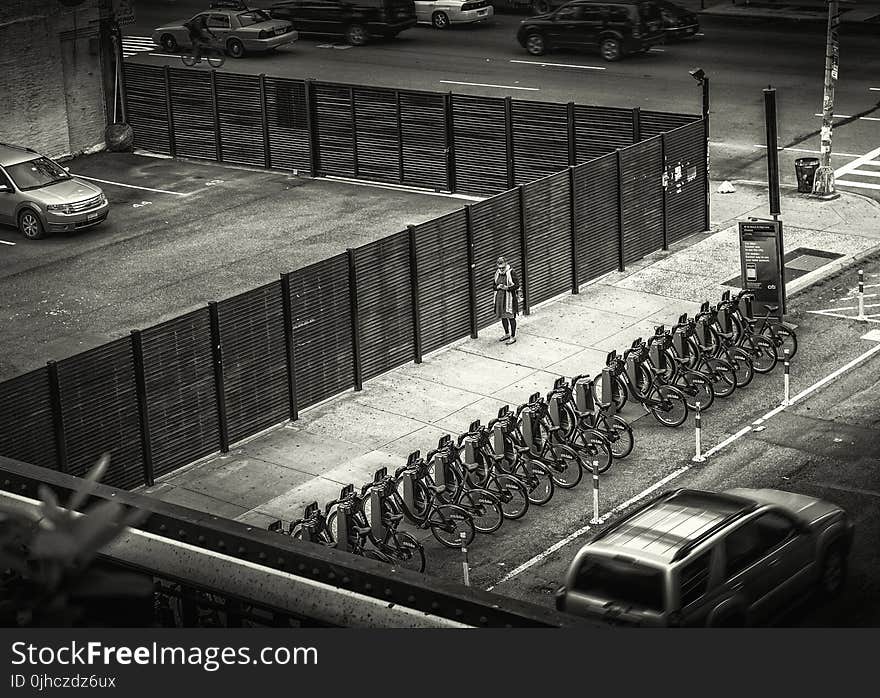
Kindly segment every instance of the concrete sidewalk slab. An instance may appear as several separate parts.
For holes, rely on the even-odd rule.
[[[523,322],[523,332],[553,341],[565,341],[575,343],[581,347],[595,346],[597,341],[612,335],[628,326],[634,318],[630,316],[623,316],[609,310],[601,310],[581,304],[566,302],[564,301],[550,306],[546,306]],[[558,361],[566,357],[559,357]]]
[[[441,385],[455,387],[467,385],[469,391],[482,396],[489,396],[533,372],[533,368],[519,364],[486,357],[470,351],[462,351],[455,348],[447,351],[442,351],[427,358],[420,364],[410,364],[395,370],[404,375],[419,378]],[[491,341],[497,343],[492,330],[485,330],[483,336],[473,341],[476,346],[484,345]]]

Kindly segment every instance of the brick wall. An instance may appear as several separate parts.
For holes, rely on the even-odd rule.
[[[106,123],[104,85],[99,37],[99,19],[105,0],[86,0],[75,8],[64,7],[58,0],[0,0],[0,140],[31,147],[47,155],[57,157],[103,146]]]

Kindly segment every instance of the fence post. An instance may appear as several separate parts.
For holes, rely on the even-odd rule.
[[[641,120],[640,107],[634,107],[632,110],[632,120],[633,140],[633,144],[640,142],[642,140],[641,133]]]
[[[398,179],[402,185],[404,181],[404,155],[403,136],[400,91],[395,89],[396,107],[396,120],[397,128],[398,150]]]
[[[220,162],[223,162],[222,151],[222,146],[219,113],[219,106],[217,97],[216,80],[216,70],[212,69],[210,73],[211,93],[212,107],[214,120],[215,142],[216,159]]]
[[[259,78],[261,107],[261,118],[264,146],[264,166],[271,169],[272,165],[270,143],[270,135],[269,131],[265,79],[265,74],[260,74]]]
[[[507,163],[507,189],[512,189],[515,185],[514,139],[513,134],[512,98],[505,96],[504,101],[505,128]]]
[[[525,203],[524,186],[520,184],[517,188],[518,192],[519,217],[520,227],[520,246],[522,265],[522,275],[521,284],[523,299],[523,305],[522,312],[526,315],[530,315],[528,284],[529,272],[528,257],[527,234],[525,215]]]
[[[407,225],[409,236],[410,274],[412,306],[413,322],[413,330],[414,360],[417,364],[422,362],[422,337],[420,311],[419,272],[416,245],[416,230],[414,225]]]
[[[319,139],[317,130],[316,111],[314,95],[314,83],[310,78],[304,81],[304,90],[305,110],[308,134],[309,148],[310,177],[317,177],[320,169],[320,160]]]
[[[619,271],[622,272],[625,270],[624,231],[623,206],[623,190],[621,154],[619,147],[616,151],[617,189],[617,203],[618,225]]]
[[[472,204],[468,204],[464,205],[465,215],[468,276],[469,302],[469,306],[471,333],[471,338],[478,338],[478,325],[476,295],[475,278],[474,246],[472,224]]]
[[[214,370],[216,400],[218,412],[218,419],[220,446],[220,450],[222,454],[228,453],[229,449],[228,431],[223,368],[218,305],[217,301],[211,301],[207,304],[209,309],[212,355]]]
[[[456,167],[455,150],[453,96],[452,92],[448,92],[444,97],[445,119],[445,139],[447,182],[448,189],[451,193],[455,193],[457,189],[456,174]]]
[[[567,103],[567,124],[568,162],[569,166],[573,166],[577,164],[576,135],[576,123],[575,106],[574,102]]]
[[[280,274],[284,329],[286,365],[288,380],[288,396],[290,421],[296,421],[298,417],[294,344],[293,319],[290,285],[290,272],[285,272]]]
[[[355,99],[354,86],[350,86],[349,89],[350,107],[352,134],[352,146],[354,177],[358,179],[359,173],[358,150],[357,123]]]
[[[362,390],[362,364],[360,340],[359,318],[357,284],[356,250],[352,248],[347,248],[349,272],[349,294],[352,328],[352,341],[354,368],[354,390],[358,391]]]
[[[572,280],[571,290],[572,294],[579,294],[579,250],[577,230],[577,209],[575,197],[575,167],[571,164],[568,169],[569,197],[570,232],[571,252]]]
[[[56,448],[58,470],[63,473],[67,473],[69,467],[64,422],[64,418],[60,392],[60,385],[57,368],[57,363],[53,360],[48,360],[47,366],[50,394],[50,401],[53,424],[54,439]]]
[[[662,171],[661,175],[662,197],[661,201],[662,221],[662,250],[668,250],[668,236],[667,213],[667,188],[666,165],[666,133],[660,133],[661,155],[661,163]]]
[[[149,419],[149,406],[146,388],[144,362],[141,331],[136,329],[130,332],[134,374],[137,397],[141,443],[144,468],[144,485],[151,486],[155,483]]]
[[[165,65],[163,70],[165,91],[166,115],[168,125],[169,139],[169,150],[172,157],[176,156],[176,143],[170,84],[170,69],[168,65]]]

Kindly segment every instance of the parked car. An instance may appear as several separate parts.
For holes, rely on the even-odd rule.
[[[672,39],[677,40],[692,37],[700,31],[699,19],[697,14],[666,0],[653,0],[660,9],[666,41]]]
[[[844,510],[831,503],[809,496],[777,490],[739,488],[720,493],[683,489],[664,493],[609,528],[580,549],[569,568],[564,585],[556,591],[556,608],[579,615],[610,620],[623,624],[655,626],[731,626],[768,624],[790,608],[792,601],[816,590],[829,597],[838,593],[843,586],[854,527]]]
[[[80,230],[100,224],[108,217],[109,203],[101,188],[70,175],[68,169],[28,148],[0,143],[0,224],[15,226],[27,238],[36,240],[44,237],[47,232]]]
[[[188,48],[192,46],[188,29],[185,24],[203,16],[207,19],[207,27],[218,36],[218,42],[222,44],[227,54],[234,58],[240,58],[250,52],[265,52],[296,41],[298,36],[291,23],[278,19],[273,19],[266,11],[258,9],[244,9],[212,6],[211,10],[200,13],[189,19],[156,28],[152,34],[152,40],[166,52],[175,52],[181,47]]]
[[[446,29],[452,24],[476,23],[490,20],[494,15],[494,8],[491,0],[415,0],[414,4],[418,22],[431,23],[435,29]]]
[[[416,12],[413,0],[288,0],[271,5],[268,10],[272,17],[290,21],[296,30],[303,34],[331,35],[344,36],[348,43],[354,45],[363,45],[372,37],[392,38],[404,30],[415,25],[417,21]]]
[[[552,12],[522,20],[517,35],[518,42],[531,54],[539,56],[553,49],[598,50],[606,61],[615,61],[628,54],[645,51],[664,40],[659,7],[650,0],[576,0],[567,3]]]

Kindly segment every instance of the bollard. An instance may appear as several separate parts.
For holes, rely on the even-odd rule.
[[[789,350],[785,348],[784,353],[784,398],[783,405],[786,406],[790,405],[790,365]]]
[[[701,405],[698,400],[695,404],[695,455],[692,459],[693,462],[701,463],[707,459],[702,455],[701,444]]]
[[[601,522],[599,511],[599,475],[598,470],[599,464],[598,460],[592,460],[593,486],[593,518],[590,520],[590,524],[600,524]]]
[[[466,532],[460,532],[462,558],[463,578],[464,586],[470,586],[469,579],[469,567],[466,543]]]
[[[859,279],[858,282],[858,316],[856,319],[861,322],[867,322],[868,320],[864,310],[864,271],[859,269],[858,274]]]

